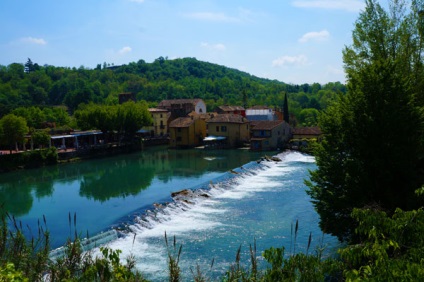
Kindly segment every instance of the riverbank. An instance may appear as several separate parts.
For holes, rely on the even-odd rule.
[[[9,172],[17,170],[38,168],[48,165],[75,162],[88,159],[109,157],[121,154],[126,154],[133,153],[144,150],[151,146],[158,146],[166,144],[166,140],[147,140],[140,143],[114,143],[93,145],[88,147],[76,149],[73,148],[59,149],[55,147],[40,149],[21,151],[1,151],[0,158],[0,173]]]
[[[0,154],[0,173],[4,172],[8,172],[16,170],[31,168],[36,168],[44,166],[58,163],[58,153],[55,147],[52,148],[35,150],[31,151],[25,151],[16,153]]]

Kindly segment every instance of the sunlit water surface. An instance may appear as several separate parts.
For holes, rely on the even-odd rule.
[[[7,211],[32,230],[36,231],[39,220],[43,225],[43,215],[47,220],[47,227],[51,234],[53,247],[57,248],[76,233],[83,237],[90,237],[90,247],[106,243],[109,247],[122,250],[121,258],[131,255],[135,257],[138,269],[151,281],[167,281],[167,252],[164,235],[166,231],[171,247],[175,236],[178,248],[182,244],[180,263],[184,282],[193,280],[192,272],[199,266],[203,273],[215,280],[221,277],[235,260],[237,250],[241,246],[242,263],[249,264],[249,246],[255,243],[260,267],[267,267],[260,254],[269,247],[286,247],[286,253],[305,252],[309,235],[312,234],[312,242],[309,252],[313,252],[318,247],[326,246],[327,253],[331,254],[337,246],[337,240],[327,235],[323,237],[318,225],[319,218],[310,201],[304,181],[316,167],[314,158],[297,152],[272,153],[280,158],[282,162],[255,162],[265,153],[255,153],[244,150],[212,151],[194,150],[178,151],[157,147],[138,153],[31,170],[0,174],[0,201]],[[195,192],[191,195],[172,198],[171,193],[185,189]],[[294,243],[293,225],[299,220],[299,232]],[[37,233],[27,231],[28,235]]]

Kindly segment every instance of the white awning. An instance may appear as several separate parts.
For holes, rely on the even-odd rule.
[[[224,140],[227,138],[223,136],[208,136],[206,137],[202,140],[206,142],[209,141],[219,141]]]

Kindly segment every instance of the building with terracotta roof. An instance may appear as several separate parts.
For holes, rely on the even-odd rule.
[[[186,117],[190,113],[194,111],[199,114],[206,113],[206,105],[202,99],[176,99],[172,100],[162,100],[156,108],[164,109],[168,110],[171,114],[171,119],[174,119],[178,117]]]
[[[226,145],[230,147],[238,147],[243,145],[243,143],[248,142],[250,137],[250,128],[249,121],[244,117],[240,115],[230,114],[220,114],[222,115],[217,115],[209,120],[208,119],[207,126],[208,136],[220,136],[226,138]]]
[[[314,139],[314,138],[318,139],[321,135],[322,133],[319,127],[317,126],[315,127],[301,127],[293,128],[293,139]]]
[[[119,104],[122,104],[126,102],[131,101],[136,102],[136,97],[135,93],[129,92],[127,93],[120,93],[119,96],[118,94]]]
[[[251,121],[251,131],[250,148],[253,150],[274,150],[278,148],[283,148],[286,142],[288,142],[291,137],[291,129],[289,124],[284,121],[279,120],[275,121]]]
[[[153,108],[149,108],[149,111],[152,117],[152,122],[151,126],[143,128],[146,130],[150,132],[150,136],[153,137],[160,137],[168,135],[168,120],[170,116],[170,113],[165,109]]]
[[[170,147],[177,148],[186,148],[198,146],[201,144],[203,139],[206,135],[206,122],[202,119],[194,117],[179,117],[171,122],[169,125]]]
[[[246,117],[246,110],[241,106],[233,106],[224,105],[216,107],[216,112],[219,114],[236,114]]]

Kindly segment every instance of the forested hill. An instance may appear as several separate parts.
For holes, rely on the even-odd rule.
[[[44,106],[66,105],[71,113],[82,103],[90,103],[117,104],[119,93],[128,92],[135,92],[138,100],[145,100],[153,106],[163,99],[192,98],[203,98],[210,111],[217,105],[225,104],[250,106],[255,105],[264,105],[282,107],[285,92],[289,94],[290,112],[300,118],[301,110],[310,109],[319,110],[326,107],[329,101],[333,100],[337,93],[343,93],[347,90],[344,85],[338,82],[321,85],[317,83],[297,85],[288,84],[274,80],[259,78],[244,72],[215,64],[200,61],[194,58],[187,58],[170,60],[161,57],[150,63],[141,60],[120,66],[97,65],[96,69],[59,67],[45,65],[41,66],[29,59],[24,63],[14,63],[7,66],[0,66],[0,117],[18,107],[27,106]],[[309,115],[317,113],[309,110]]]

